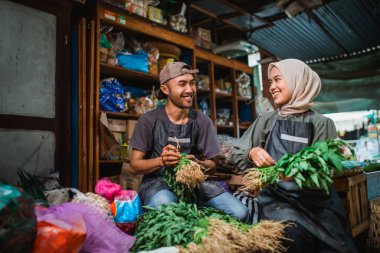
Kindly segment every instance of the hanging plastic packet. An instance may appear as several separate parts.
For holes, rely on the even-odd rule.
[[[100,108],[103,110],[114,112],[121,112],[125,110],[124,96],[125,92],[123,87],[120,83],[116,78],[106,78],[108,79],[103,79],[100,84]]]

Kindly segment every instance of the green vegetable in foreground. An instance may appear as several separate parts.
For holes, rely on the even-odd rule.
[[[190,203],[195,203],[196,199],[194,188],[191,188],[189,185],[177,182],[176,177],[178,172],[183,168],[191,165],[191,160],[187,158],[187,154],[181,154],[181,157],[178,164],[175,168],[169,168],[165,169],[164,175],[163,178],[165,182],[172,190],[175,193],[179,200],[184,201]]]
[[[297,183],[298,187],[302,189],[304,187],[315,189],[323,189],[328,193],[328,186],[333,183],[332,177],[334,173],[341,174],[343,168],[341,162],[344,160],[355,159],[355,153],[352,147],[344,141],[335,139],[322,142],[318,142],[311,146],[305,148],[294,154],[285,154],[274,166],[255,169],[251,170],[246,176],[246,185],[244,189],[253,191],[258,190],[264,185],[276,183],[278,179],[287,178],[292,178]],[[253,184],[253,179],[259,177],[259,183],[255,182]]]
[[[191,204],[180,202],[162,206],[160,210],[144,207],[147,211],[142,219],[137,220],[137,231],[135,235],[136,241],[132,251],[136,252],[144,250],[151,250],[167,246],[175,246],[187,247],[190,243],[199,244],[204,243],[204,238],[210,236],[209,232],[212,226],[212,222],[216,220],[225,222],[227,226],[231,225],[238,230],[246,234],[257,226],[250,225],[240,222],[233,217],[227,214],[222,211],[206,207],[202,207],[198,208],[195,204]],[[279,231],[278,224],[274,228],[275,231]],[[268,226],[265,230],[270,232]]]

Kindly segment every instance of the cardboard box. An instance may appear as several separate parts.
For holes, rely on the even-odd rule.
[[[126,123],[127,124],[126,131],[126,139],[129,141],[131,138],[134,130],[137,123],[137,120],[127,120]]]
[[[196,30],[195,37],[200,40],[206,42],[210,42],[210,43],[212,42],[211,35],[211,30],[206,29],[199,27]]]
[[[122,189],[134,190],[138,192],[139,190],[140,185],[142,181],[143,175],[135,175],[130,172],[130,164],[128,163],[123,163],[123,164],[120,176],[120,184],[122,187]]]
[[[105,112],[102,112],[100,118],[100,159],[105,160],[118,160],[120,156],[120,145],[113,134],[110,130],[109,127],[109,123],[107,119],[107,116]]]
[[[127,0],[125,3],[125,4],[124,8],[130,12],[144,17],[146,18],[147,16],[148,5],[148,1],[146,0]]]
[[[116,14],[113,12],[106,10],[104,12],[104,17],[113,21],[116,21]]]
[[[126,120],[108,119],[108,122],[110,131],[115,132],[126,132],[127,130],[127,122]]]
[[[163,23],[163,15],[162,10],[156,7],[152,6],[148,6],[148,19],[158,23]]]
[[[125,141],[125,133],[116,132],[112,132],[115,138],[120,145],[124,143]]]

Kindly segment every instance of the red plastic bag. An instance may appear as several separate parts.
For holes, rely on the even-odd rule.
[[[39,221],[37,227],[37,237],[34,243],[33,253],[48,253],[52,252],[59,253],[77,253],[82,247],[83,243],[86,238],[86,225],[82,219],[75,223],[67,223],[63,221],[53,220],[49,222],[45,221]]]
[[[76,217],[71,220],[67,220],[59,219],[59,220],[51,215],[47,215],[40,218],[39,219],[37,227],[37,237],[34,244],[33,253],[78,253],[80,250],[86,238],[86,226],[84,220],[80,217]]]

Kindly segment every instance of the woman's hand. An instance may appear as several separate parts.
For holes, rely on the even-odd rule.
[[[266,150],[260,147],[253,147],[249,152],[249,159],[258,167],[266,167],[271,166],[275,164],[275,162]]]
[[[181,156],[180,152],[179,152],[175,146],[169,144],[163,148],[163,150],[161,154],[161,166],[169,167],[173,167],[177,165]]]

